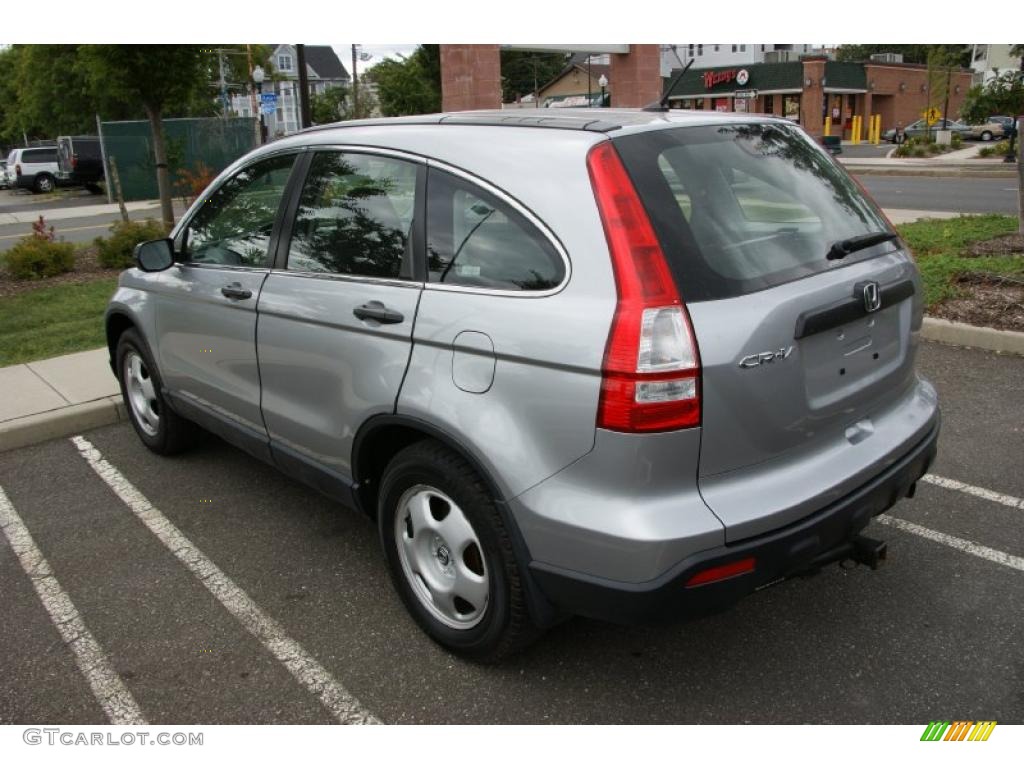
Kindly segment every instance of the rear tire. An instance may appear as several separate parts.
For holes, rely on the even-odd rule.
[[[522,567],[514,555],[510,534],[482,479],[464,459],[435,440],[423,440],[400,451],[389,464],[381,481],[378,511],[379,530],[392,581],[408,611],[430,637],[451,652],[482,662],[493,663],[519,651],[539,636],[526,607]]]
[[[48,193],[54,191],[56,186],[54,177],[46,173],[40,173],[34,178],[33,188],[36,193]]]
[[[147,348],[134,328],[123,331],[118,342],[116,356],[116,369],[125,406],[132,424],[138,436],[149,449],[158,454],[169,455],[179,453],[194,444],[199,428],[176,414],[166,402],[162,389],[162,380]]]

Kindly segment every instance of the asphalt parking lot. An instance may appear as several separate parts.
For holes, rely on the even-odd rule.
[[[213,438],[189,454],[166,460],[146,452],[126,423],[86,433],[84,442],[64,439],[0,455],[0,486],[8,498],[4,534],[0,539],[0,660],[0,723],[107,723],[111,701],[135,703],[135,715],[153,723],[319,723],[372,717],[390,723],[922,723],[939,718],[1024,723],[1024,407],[1021,398],[1024,358],[924,343],[918,366],[939,388],[944,414],[939,460],[913,500],[905,500],[866,533],[889,541],[889,559],[881,570],[828,568],[813,578],[789,581],[751,596],[730,611],[700,620],[641,627],[621,627],[577,619],[556,627],[525,654],[497,668],[462,662],[431,643],[407,616],[387,578],[373,524]],[[50,598],[48,614],[25,568]],[[18,532],[28,532],[38,551],[27,549]],[[77,611],[57,597],[56,583]]]

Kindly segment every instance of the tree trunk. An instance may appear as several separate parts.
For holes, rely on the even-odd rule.
[[[172,201],[172,194],[162,120],[161,109],[150,105],[145,105],[145,109],[150,122],[154,143],[154,157],[155,161],[162,220],[168,233],[174,224],[174,217]]]

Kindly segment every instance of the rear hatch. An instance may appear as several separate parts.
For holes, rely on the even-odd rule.
[[[63,178],[69,178],[75,169],[74,164],[74,149],[71,137],[58,137],[57,151],[58,173]]]
[[[863,483],[915,435],[920,424],[878,425],[915,391],[914,347],[921,316],[920,285],[916,269],[883,215],[842,169],[798,128],[778,121],[672,128],[620,136],[614,141],[647,209],[691,317],[701,356],[702,431],[698,483],[705,501],[725,525],[728,542],[783,526],[811,513]]]

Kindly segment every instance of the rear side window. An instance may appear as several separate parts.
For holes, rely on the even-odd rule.
[[[564,263],[550,241],[524,216],[512,207],[480,187],[452,174],[431,168],[428,175],[427,217],[428,282],[513,291],[541,291],[557,287],[565,277]]]
[[[45,163],[57,161],[57,153],[56,148],[52,149],[46,149],[26,150],[23,152],[21,162],[26,164],[33,163]]]
[[[386,278],[412,278],[414,257],[412,235],[419,165],[395,158],[355,153],[317,152],[312,161],[296,215],[287,264],[289,270]]]
[[[796,127],[777,124],[746,124],[690,127],[646,132],[614,139],[616,147],[644,203],[685,300],[695,301],[731,298],[764,289],[892,250],[891,242],[862,250],[838,262],[825,259],[832,243],[858,235],[890,231],[887,223],[850,177]]]

